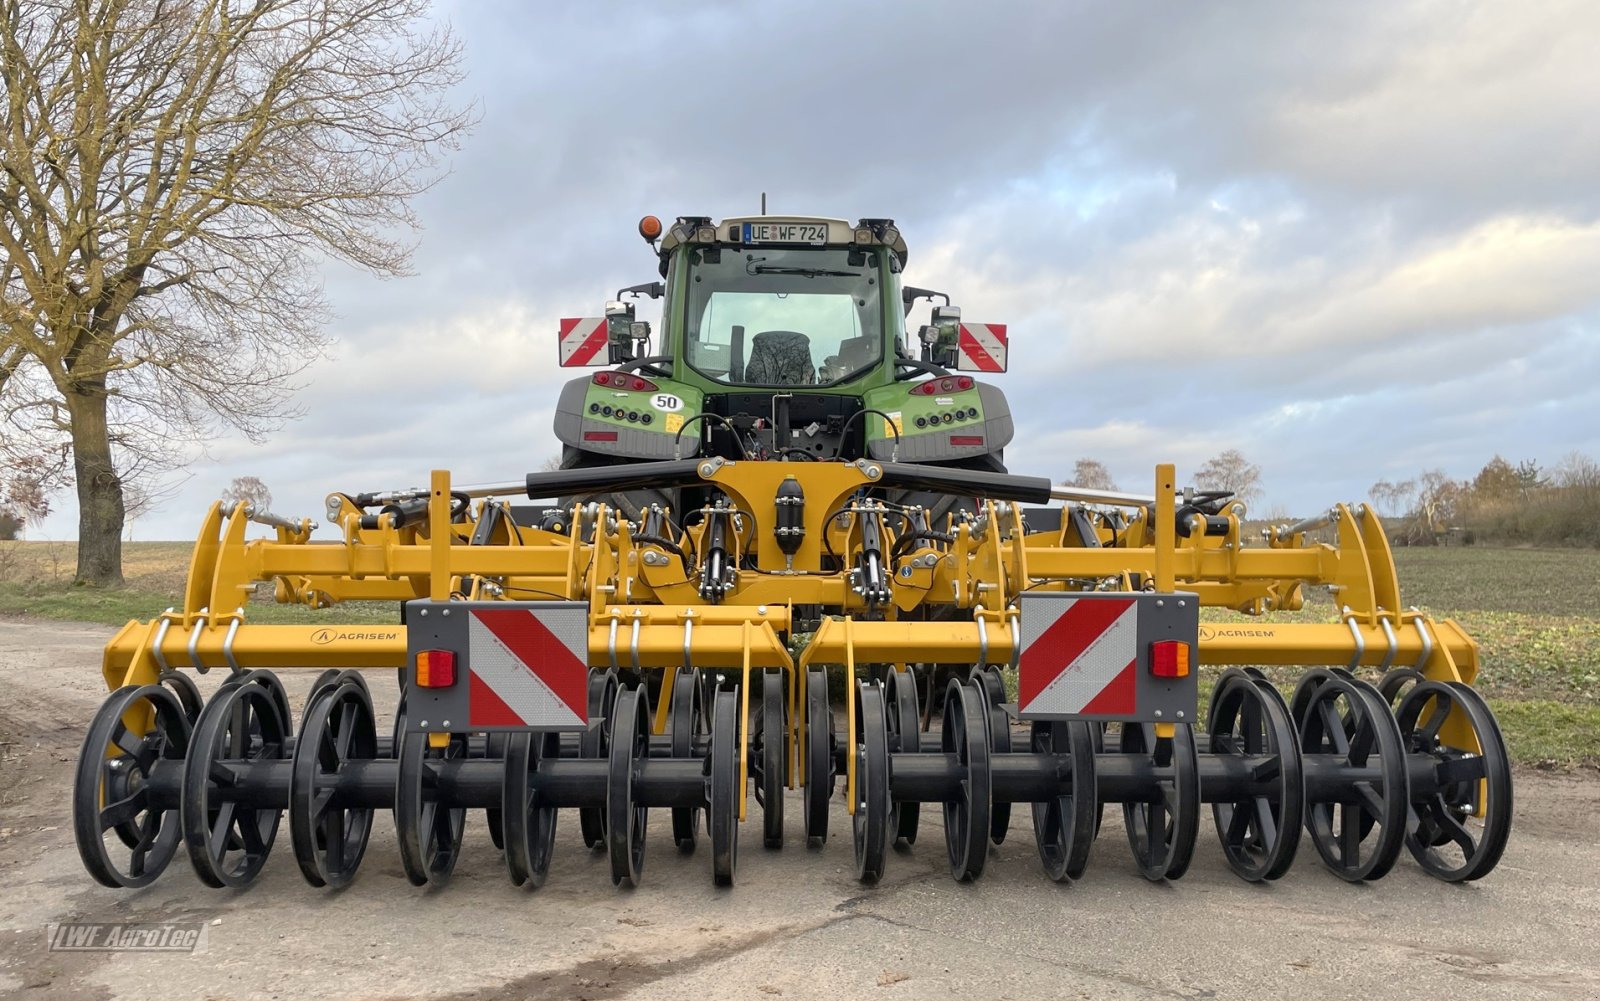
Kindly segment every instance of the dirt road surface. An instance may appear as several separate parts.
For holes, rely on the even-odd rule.
[[[1381,883],[1352,887],[1325,871],[1307,842],[1289,876],[1269,887],[1247,885],[1225,868],[1208,813],[1195,865],[1177,884],[1149,884],[1135,871],[1115,811],[1109,811],[1086,879],[1068,887],[1042,877],[1025,811],[977,884],[950,880],[937,815],[924,814],[923,834],[911,852],[891,854],[886,879],[873,889],[854,881],[847,817],[836,799],[830,843],[818,853],[804,848],[798,797],[789,799],[789,846],[764,852],[750,823],[742,834],[737,887],[713,888],[708,851],[679,856],[663,816],[653,818],[643,888],[614,890],[605,858],[583,848],[574,816],[563,815],[550,879],[534,893],[511,887],[479,813],[469,817],[466,848],[452,884],[439,892],[416,890],[403,877],[389,820],[381,814],[358,879],[343,893],[312,889],[297,872],[284,827],[261,880],[244,891],[210,890],[197,881],[182,853],[153,885],[137,892],[102,889],[83,872],[70,831],[70,784],[83,730],[104,694],[97,663],[109,629],[60,623],[0,621],[0,998],[156,998],[716,999],[721,998],[1379,998],[1401,993],[1436,998],[1600,998],[1600,781],[1588,776],[1519,775],[1516,828],[1502,866],[1482,883],[1453,887],[1428,878],[1408,857]],[[193,955],[47,951],[46,924],[70,920],[206,922],[206,949]],[[287,672],[292,697],[302,698],[312,672]]]

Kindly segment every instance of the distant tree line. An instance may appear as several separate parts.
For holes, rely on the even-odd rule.
[[[1372,503],[1391,528],[1390,535],[1400,544],[1429,545],[1451,542],[1520,545],[1600,547],[1600,464],[1582,452],[1571,452],[1552,470],[1543,470],[1535,460],[1525,460],[1514,464],[1497,454],[1471,479],[1457,481],[1438,470],[1425,471],[1415,478],[1397,482],[1380,480],[1368,491]]]

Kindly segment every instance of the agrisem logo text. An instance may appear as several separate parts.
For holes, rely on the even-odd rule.
[[[314,644],[325,645],[336,642],[367,641],[385,642],[398,640],[401,636],[397,630],[358,630],[325,628],[315,631],[311,636],[311,640]]]

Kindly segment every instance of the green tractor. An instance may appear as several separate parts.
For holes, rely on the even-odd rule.
[[[870,458],[1003,474],[1002,451],[1013,435],[1013,421],[1003,392],[964,373],[1006,369],[1006,331],[1003,325],[964,323],[946,294],[902,284],[907,248],[892,220],[762,216],[713,220],[680,216],[666,232],[654,216],[641,219],[640,234],[657,252],[662,280],[621,289],[601,317],[562,320],[559,355],[562,366],[612,366],[607,370],[565,385],[554,418],[565,470],[715,454],[730,460],[828,461]],[[602,499],[641,522],[651,505],[683,511],[696,500],[645,487],[568,500]],[[896,502],[925,509],[931,523],[940,524],[960,499],[943,494],[900,494]],[[635,303],[643,297],[664,299],[659,331],[636,319]],[[906,321],[916,300],[936,300],[930,321],[907,338]]]

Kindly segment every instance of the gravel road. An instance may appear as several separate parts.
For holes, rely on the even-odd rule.
[[[345,892],[314,890],[298,874],[284,828],[262,878],[246,891],[208,890],[181,857],[144,891],[113,891],[94,884],[81,868],[70,830],[70,777],[85,725],[105,694],[97,668],[108,628],[11,619],[0,625],[0,998],[442,998],[446,999],[983,998],[1377,998],[1401,993],[1436,998],[1600,998],[1600,778],[1519,774],[1516,827],[1502,866],[1482,883],[1451,887],[1427,877],[1408,857],[1377,885],[1351,886],[1326,873],[1306,843],[1292,872],[1275,886],[1248,886],[1226,869],[1207,815],[1195,864],[1179,883],[1158,886],[1139,878],[1112,810],[1085,880],[1068,887],[1042,877],[1024,812],[976,885],[950,880],[937,818],[924,813],[923,836],[910,852],[891,855],[885,882],[872,889],[855,882],[844,807],[836,799],[831,842],[819,853],[803,848],[798,796],[789,800],[789,847],[767,853],[748,824],[742,838],[738,887],[715,890],[707,851],[681,857],[672,846],[664,815],[653,820],[643,888],[614,890],[604,857],[583,848],[574,816],[563,816],[550,881],[535,893],[512,888],[480,815],[469,817],[466,849],[452,884],[438,893],[415,890],[402,874],[390,823],[381,815],[358,880]],[[47,951],[46,924],[71,920],[205,922],[206,948],[194,955]],[[291,696],[303,696],[311,671],[288,676]]]

